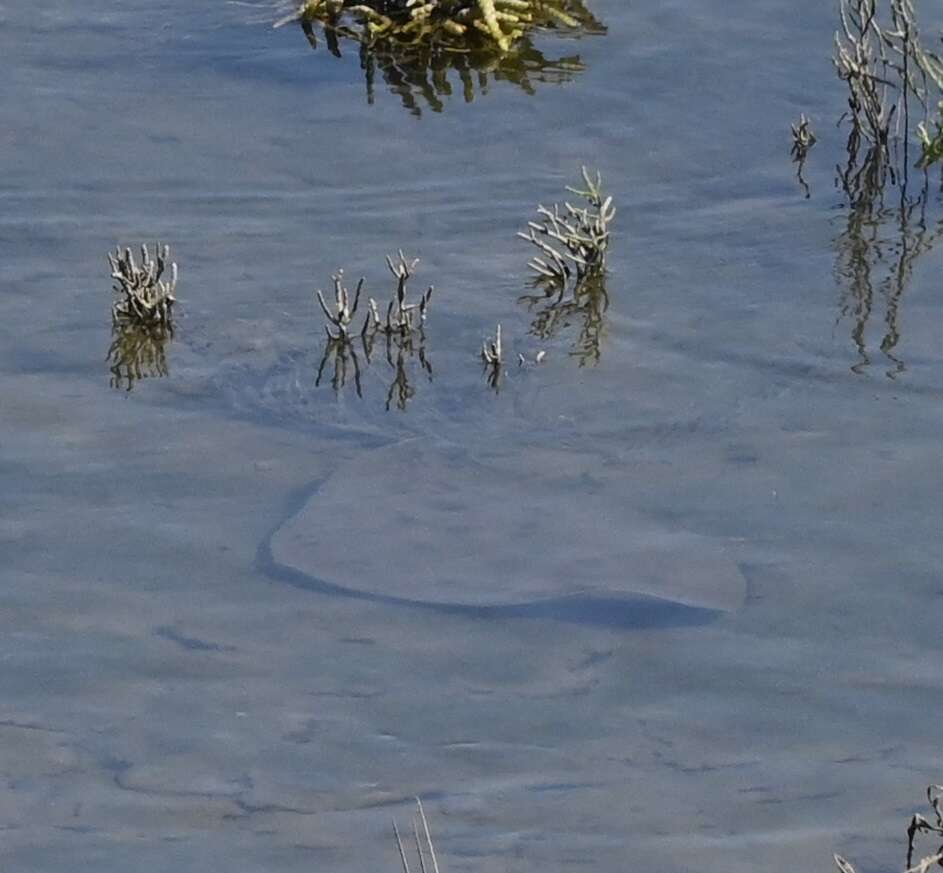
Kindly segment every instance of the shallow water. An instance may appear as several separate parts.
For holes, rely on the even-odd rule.
[[[903,823],[943,764],[932,707],[939,695],[941,357],[937,177],[925,219],[851,214],[832,185],[844,98],[829,64],[834,12],[818,3],[591,3],[607,35],[539,43],[545,53],[580,56],[585,70],[529,93],[500,80],[469,104],[458,93],[418,118],[380,84],[369,106],[356,54],[313,52],[297,28],[269,29],[274,12],[262,4],[92,3],[0,3],[0,253],[5,317],[0,322],[0,622],[0,852],[9,870],[359,870],[396,864],[388,820],[407,821],[412,795],[423,795],[447,870],[829,869],[833,850],[874,868],[903,862]],[[470,552],[461,519],[471,488],[456,487],[452,539],[438,539],[434,565],[405,553],[428,577],[383,581],[383,556],[395,548],[390,469],[448,480],[442,447],[498,482],[506,470],[530,484],[507,488],[499,519],[510,519],[528,493],[566,505],[560,519],[603,502],[607,529],[711,544],[701,567],[695,554],[661,589],[603,579],[593,597],[496,605],[470,589],[460,608],[428,608],[437,566]],[[572,354],[579,323],[546,342],[528,334],[526,247],[513,237],[538,202],[556,199],[584,161],[599,165],[619,207],[599,364],[583,366]],[[312,294],[339,266],[386,294],[384,255],[399,247],[423,257],[416,281],[436,284],[425,349],[432,379],[415,358],[402,362],[414,395],[385,409],[396,369],[379,356],[364,368],[362,392],[314,385],[324,339]],[[107,249],[158,237],[169,241],[181,266],[177,334],[166,350],[167,375],[110,387]],[[488,387],[475,354],[500,320],[513,356],[548,350],[544,365],[507,369],[499,394]],[[552,511],[519,528],[521,573],[506,568],[508,591],[560,546]],[[807,200],[789,161],[789,122],[805,111],[820,135],[806,165]],[[289,532],[330,518],[335,551],[287,554]],[[717,580],[718,555],[736,569],[744,591],[733,603]],[[370,570],[351,580],[342,571],[346,546]],[[608,551],[584,573],[607,575]]]

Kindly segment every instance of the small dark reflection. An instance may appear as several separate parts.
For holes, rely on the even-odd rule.
[[[499,394],[501,390],[503,382],[504,368],[502,362],[483,362],[482,367],[482,373],[488,387],[496,393],[494,394]]]
[[[387,412],[394,406],[401,411],[405,411],[408,404],[415,394],[415,387],[411,377],[415,368],[411,365],[413,361],[417,361],[421,370],[431,383],[433,376],[432,366],[426,354],[424,336],[421,332],[417,335],[385,334],[385,355],[388,364],[394,372],[394,377],[387,392],[386,403]]]
[[[320,387],[330,370],[329,383],[336,394],[340,393],[352,378],[357,397],[363,397],[363,371],[372,364],[378,342],[383,345],[383,356],[393,374],[386,396],[385,407],[388,411],[394,407],[404,412],[416,393],[415,381],[418,369],[431,382],[433,378],[433,368],[426,351],[424,333],[420,331],[411,333],[366,332],[355,338],[327,337],[314,385]]]
[[[923,173],[923,185],[916,197],[908,196],[905,173],[898,172],[884,150],[871,148],[860,162],[856,150],[849,148],[849,164],[839,170],[838,179],[848,196],[848,210],[843,231],[833,240],[836,253],[834,274],[840,289],[839,315],[836,323],[846,320],[851,324],[851,336],[858,358],[851,370],[861,375],[872,365],[875,352],[868,338],[869,330],[879,318],[883,321],[878,351],[889,365],[886,374],[892,380],[905,371],[907,366],[897,352],[902,330],[901,307],[916,261],[933,247],[943,233],[943,223],[929,224],[927,215],[930,196],[928,175]],[[888,181],[894,186],[886,192]]]
[[[424,111],[443,112],[450,98],[459,93],[466,104],[487,93],[493,82],[508,82],[533,95],[538,85],[565,83],[586,69],[578,53],[550,58],[537,48],[529,34],[516,41],[510,51],[503,51],[474,33],[459,39],[440,29],[403,32],[378,35],[372,33],[353,2],[345,12],[326,14],[322,19],[302,18],[299,24],[312,48],[316,50],[322,37],[330,54],[341,58],[344,42],[357,44],[369,104],[374,105],[378,74],[389,91],[398,97],[406,111],[419,118]],[[576,26],[567,26],[552,17],[537,24],[532,32],[551,31],[558,35],[576,38],[586,35],[603,35],[607,28],[588,11],[583,0],[572,0],[566,11]]]
[[[346,386],[349,374],[353,375],[355,389],[358,397],[362,397],[361,369],[356,347],[357,340],[341,337],[329,336],[326,341],[315,382],[316,387],[320,386],[329,367],[333,368],[330,383],[334,391],[338,393]],[[365,357],[369,360],[366,341],[362,336],[360,341]]]
[[[106,356],[111,376],[110,387],[130,392],[138,381],[151,378],[162,378],[169,374],[165,348],[173,339],[173,331],[169,324],[157,324],[150,326],[116,322],[112,330],[112,341]]]
[[[534,315],[530,328],[530,333],[541,340],[548,341],[576,324],[578,333],[569,354],[577,359],[580,366],[595,365],[600,361],[605,324],[605,315],[609,305],[609,299],[605,283],[606,277],[605,271],[592,271],[584,276],[575,286],[572,293],[568,295],[566,285],[548,277],[539,277],[531,283],[536,293],[520,296],[519,302],[524,303]]]

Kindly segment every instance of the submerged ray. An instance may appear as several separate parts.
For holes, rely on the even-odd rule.
[[[357,461],[336,470],[270,538],[271,556],[278,566],[355,594],[417,604],[478,608],[513,607],[574,599],[608,601],[643,596],[698,609],[731,611],[743,604],[746,584],[726,543],[654,521],[632,506],[633,485],[626,473],[600,469],[599,461],[565,449],[527,449],[522,453],[471,457],[465,449],[419,437],[369,452]]]

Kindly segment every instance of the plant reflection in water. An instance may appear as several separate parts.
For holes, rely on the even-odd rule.
[[[859,359],[850,368],[859,375],[872,365],[873,343],[867,337],[877,309],[883,309],[883,324],[878,350],[890,363],[885,375],[893,379],[907,369],[898,352],[902,329],[901,306],[917,260],[933,247],[943,233],[943,223],[928,221],[931,197],[926,173],[923,187],[915,198],[908,198],[906,188],[899,189],[900,198],[892,205],[885,201],[883,172],[886,166],[882,155],[875,154],[875,166],[866,166],[856,177],[856,186],[849,202],[843,230],[833,241],[836,254],[834,273],[840,292],[838,321],[848,319],[852,324],[851,335]]]
[[[586,276],[574,289],[571,295],[566,295],[566,287],[542,277],[533,280],[532,285],[536,293],[520,296],[519,302],[524,303],[534,315],[529,332],[534,336],[545,341],[552,339],[574,324],[578,324],[578,334],[569,354],[577,359],[580,366],[595,365],[600,360],[605,328],[605,315],[609,305],[604,272],[595,272]]]
[[[433,370],[425,348],[425,335],[420,331],[415,334],[402,335],[383,333],[381,341],[385,347],[384,356],[394,375],[387,392],[385,406],[388,411],[394,406],[403,412],[415,395],[415,374],[411,365],[414,360],[430,382],[433,378]],[[336,394],[346,387],[348,379],[352,377],[357,397],[363,397],[362,370],[372,364],[378,333],[365,334],[357,338],[345,340],[329,337],[326,341],[315,382],[316,388],[321,385],[330,366],[331,370],[330,384]],[[364,367],[360,366],[362,355]]]
[[[112,331],[112,341],[106,356],[111,375],[110,384],[113,388],[131,391],[137,381],[150,378],[159,378],[167,376],[169,372],[166,356],[166,347],[173,338],[173,330],[169,325],[163,324],[148,326],[115,322]]]

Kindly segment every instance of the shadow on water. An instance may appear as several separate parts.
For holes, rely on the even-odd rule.
[[[450,98],[458,92],[466,104],[487,94],[494,82],[507,82],[530,94],[534,94],[538,85],[566,83],[586,69],[579,54],[549,56],[537,48],[529,33],[522,36],[509,51],[503,51],[484,39],[466,35],[460,39],[444,30],[379,33],[371,31],[363,13],[346,12],[299,18],[298,24],[312,48],[317,49],[322,38],[331,55],[341,58],[344,42],[356,45],[364,75],[368,104],[374,105],[378,78],[399,99],[406,110],[418,118],[424,111],[443,112]],[[552,17],[534,22],[534,29],[572,38],[606,34],[606,27],[592,15],[581,0],[572,0],[567,7],[568,24]]]
[[[839,182],[849,196],[843,231],[834,239],[835,259],[834,276],[840,290],[838,323],[846,319],[851,325],[851,338],[859,357],[850,370],[861,375],[872,365],[875,352],[867,334],[877,318],[882,316],[881,337],[877,349],[887,362],[886,376],[893,379],[905,371],[907,366],[898,352],[902,329],[901,308],[916,262],[933,248],[943,232],[943,222],[930,223],[928,216],[931,200],[928,176],[923,172],[923,185],[916,197],[908,197],[906,174],[893,174],[891,182],[899,181],[901,187],[892,189],[898,196],[892,205],[885,196],[888,174],[895,171],[877,154],[870,155],[858,166],[851,159],[844,171],[839,170]]]
[[[302,509],[328,480],[320,479],[298,490],[289,500],[282,518],[268,533],[256,550],[256,568],[273,580],[303,590],[323,595],[362,601],[394,607],[418,609],[443,615],[464,617],[475,620],[537,619],[592,626],[625,629],[651,629],[698,626],[710,623],[722,615],[720,611],[647,595],[620,596],[616,597],[577,595],[509,605],[475,605],[440,603],[361,590],[325,580],[279,562],[273,554],[272,541],[284,523]]]

